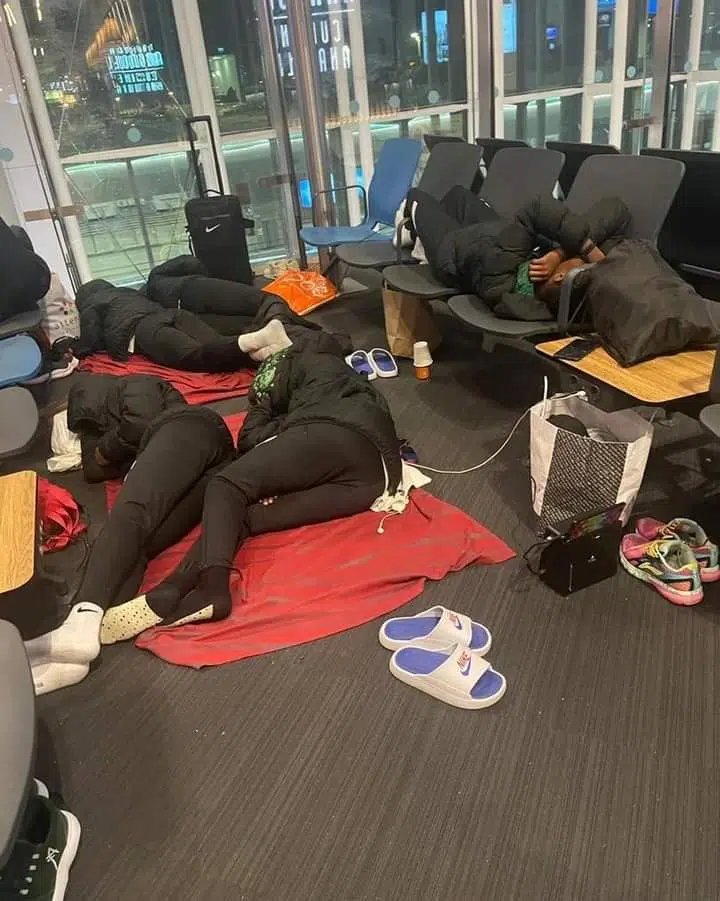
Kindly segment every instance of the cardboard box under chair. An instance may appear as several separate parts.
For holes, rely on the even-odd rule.
[[[436,349],[441,341],[441,335],[436,325],[433,312],[428,300],[383,287],[382,292],[386,334],[388,347],[393,355],[413,359],[413,344],[418,341],[426,341],[431,351]]]

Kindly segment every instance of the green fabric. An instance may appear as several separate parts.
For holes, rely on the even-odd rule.
[[[253,390],[256,398],[261,400],[270,393],[274,384],[279,365],[289,352],[289,347],[277,352],[266,359],[258,369],[253,382]]]
[[[514,287],[514,293],[529,296],[534,296],[534,284],[530,281],[529,274],[529,269],[530,263],[527,262],[520,265],[517,271],[515,284]]]

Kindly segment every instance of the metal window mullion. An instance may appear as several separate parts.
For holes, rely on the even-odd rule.
[[[218,140],[220,170],[226,190],[232,191],[224,156],[220,148],[220,132],[206,52],[201,18],[196,0],[172,0],[173,12],[191,108],[193,115],[208,115]],[[199,149],[206,181],[209,188],[219,190],[211,149],[202,139],[201,134]]]
[[[597,34],[598,0],[586,0],[585,7],[584,48],[583,71],[583,88],[581,106],[581,119],[580,138],[581,142],[591,142],[593,129],[594,96],[587,87],[595,83],[595,76],[597,65]]]
[[[494,113],[494,136],[502,138],[504,134],[504,120],[503,109],[505,100],[504,91],[504,51],[502,37],[496,38],[503,35],[503,0],[491,0],[491,34],[497,37],[492,41],[492,64],[494,95],[493,109]]]
[[[653,73],[650,112],[651,124],[648,129],[647,146],[651,148],[663,147],[670,79],[672,33],[673,29],[674,0],[658,0],[657,10],[655,18],[653,44]]]
[[[72,206],[73,202],[45,101],[44,94],[19,0],[8,0],[15,22],[10,30],[17,61],[25,83],[28,98],[50,185],[55,195],[55,202],[60,206]],[[82,237],[77,216],[66,216],[63,221],[73,259],[81,282],[89,281],[92,276]],[[2,28],[7,27],[4,20]]]
[[[610,89],[611,102],[610,113],[609,143],[620,148],[622,136],[623,113],[627,56],[629,13],[629,0],[616,0],[613,28],[613,59]]]
[[[697,94],[697,81],[693,74],[699,69],[705,0],[692,0],[688,52],[688,76],[683,101],[683,109],[680,148],[685,149],[690,149],[692,145]]]

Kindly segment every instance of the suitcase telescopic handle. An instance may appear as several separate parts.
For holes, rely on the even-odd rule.
[[[220,194],[224,194],[224,189],[219,158],[215,136],[211,118],[208,114],[198,116],[190,117],[185,120],[186,130],[199,188],[201,193],[208,194],[207,188],[200,175],[197,152],[195,144],[196,136],[192,126],[197,123],[204,123],[207,127],[209,134],[211,147],[218,185]]]

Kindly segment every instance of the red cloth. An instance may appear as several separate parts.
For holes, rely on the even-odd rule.
[[[208,403],[247,394],[254,375],[251,370],[241,370],[236,372],[215,374],[207,373],[186,372],[158,365],[139,354],[132,354],[128,362],[117,362],[105,353],[95,353],[83,359],[79,368],[88,372],[121,376],[132,374],[154,375],[167,381],[175,387],[190,404]]]
[[[87,526],[81,519],[78,505],[70,492],[42,477],[38,477],[38,504],[41,527],[41,551],[46,552],[58,551],[66,547],[85,531]]]
[[[233,610],[229,618],[220,622],[147,630],[135,643],[169,662],[197,668],[231,662],[322,638],[357,626],[387,614],[421,594],[427,579],[438,580],[473,563],[490,564],[511,560],[515,553],[498,537],[457,508],[421,490],[413,490],[407,511],[385,519],[383,536],[376,532],[383,514],[368,512],[344,519],[252,538],[243,544],[233,563],[239,572],[232,576]],[[183,540],[150,562],[141,590],[146,593],[175,569],[199,533],[199,526]],[[235,437],[246,413],[225,417],[231,431]],[[121,483],[105,483],[109,509],[112,505]]]
[[[240,573],[232,575],[233,610],[229,618],[220,622],[147,630],[135,643],[169,662],[197,668],[235,661],[322,638],[357,626],[387,614],[421,594],[427,579],[437,580],[472,563],[499,563],[514,557],[513,551],[501,540],[457,508],[423,491],[415,490],[405,513],[386,519],[383,536],[376,531],[382,514],[367,512],[345,519],[252,538],[243,545],[233,563]],[[199,530],[149,564],[142,590],[147,591],[172,571]]]

